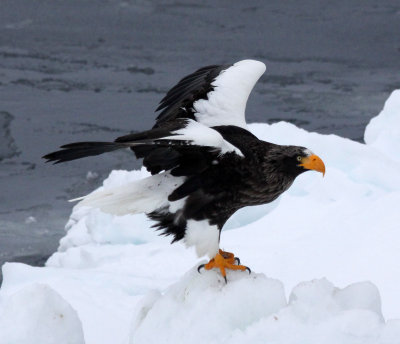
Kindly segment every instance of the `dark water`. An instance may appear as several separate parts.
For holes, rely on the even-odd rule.
[[[266,62],[268,70],[257,86],[248,104],[247,118],[251,122],[272,122],[284,119],[304,128],[322,133],[333,133],[361,141],[364,129],[370,118],[378,113],[392,90],[400,87],[400,1],[234,1],[155,1],[151,0],[113,1],[2,0],[0,7],[0,264],[5,261],[21,261],[40,265],[56,248],[71,209],[66,200],[84,194],[98,186],[111,169],[129,169],[139,166],[127,151],[55,166],[45,165],[40,157],[64,143],[82,140],[111,140],[132,130],[144,130],[152,125],[156,105],[168,88],[181,77],[204,65],[219,63],[231,63],[244,58],[254,58]],[[95,177],[86,178],[88,171],[95,172]]]

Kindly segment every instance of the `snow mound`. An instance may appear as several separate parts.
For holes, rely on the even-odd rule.
[[[180,281],[168,288],[165,293],[151,292],[139,303],[133,320],[130,344],[171,343],[269,343],[318,344],[322,342],[327,344],[384,343],[398,343],[400,328],[399,323],[385,323],[382,316],[379,292],[373,284],[366,282],[353,284],[343,289],[336,288],[326,279],[303,282],[294,288],[287,304],[282,282],[268,278],[262,274],[254,274],[248,275],[242,272],[230,272],[227,285],[216,271],[204,271],[201,276],[196,269],[192,269]]]
[[[389,157],[398,161],[400,161],[400,124],[399,126],[400,118],[400,90],[394,90],[386,102],[383,109],[379,115],[371,119],[366,128],[364,138],[366,144],[385,154]]]
[[[379,293],[376,287],[369,282],[355,283],[343,289],[336,288],[326,278],[307,282],[303,282],[294,288],[290,296],[288,305],[280,310],[276,315],[261,319],[244,331],[235,332],[230,343],[262,343],[319,344],[351,344],[355,343],[370,344],[384,343],[389,344],[399,343],[400,323],[396,321],[384,322],[381,314]]]
[[[76,312],[65,299],[47,285],[41,284],[33,284],[26,287],[12,295],[4,303],[4,305],[0,304],[0,344],[10,344],[14,343],[23,344],[76,344],[85,343],[83,333],[82,325]]]
[[[215,271],[204,271],[200,275],[195,267],[185,275],[180,281],[169,288],[164,295],[152,293],[144,299],[138,309],[138,313],[134,322],[131,343],[217,343],[229,337],[233,331],[244,329],[261,318],[266,317],[276,312],[286,304],[285,295],[282,283],[276,280],[270,279],[261,274],[250,274],[239,272],[230,272],[228,276],[229,282],[227,285],[219,273]],[[190,329],[183,337],[182,336],[182,329]]]

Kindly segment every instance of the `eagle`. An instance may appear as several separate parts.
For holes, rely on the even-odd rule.
[[[149,130],[120,137],[113,142],[78,142],[60,146],[61,150],[45,155],[44,159],[55,164],[127,148],[133,151],[138,159],[143,159],[143,164],[152,176],[121,186],[96,191],[75,200],[80,200],[79,207],[86,206],[98,208],[107,213],[118,215],[144,213],[155,222],[154,226],[163,234],[172,236],[172,243],[183,240],[188,247],[194,246],[198,256],[209,255],[209,262],[198,267],[208,270],[216,268],[227,282],[226,270],[248,270],[233,253],[224,251],[219,247],[221,230],[229,218],[238,210],[244,207],[265,204],[273,201],[291,186],[297,176],[307,171],[313,170],[325,174],[324,162],[308,148],[292,145],[281,145],[260,140],[248,130],[245,118],[246,103],[253,87],[266,69],[265,63],[253,60],[243,60],[231,65],[212,65],[201,68],[180,80],[160,101],[155,125]]]

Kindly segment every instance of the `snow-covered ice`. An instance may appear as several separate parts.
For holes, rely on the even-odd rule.
[[[398,343],[400,332],[399,322],[391,321],[385,324],[380,311],[380,297],[377,288],[369,282],[355,283],[343,289],[335,288],[326,278],[302,283],[294,288],[287,304],[282,283],[266,277],[262,274],[243,275],[237,272],[231,275],[230,283],[226,287],[216,272],[201,277],[194,268],[176,284],[167,289],[163,295],[154,292],[147,295],[139,304],[133,322],[132,329],[131,344],[150,343],[297,343],[319,344],[324,343],[331,344],[364,343]]]
[[[33,283],[12,295],[2,302],[2,307],[0,317],[0,344],[28,344],[32,343],[49,344],[85,344],[82,325],[75,311],[66,300],[65,300],[55,291],[45,284],[41,284]]]
[[[384,107],[380,114],[371,120],[365,131],[364,139],[368,146],[377,148],[377,150],[389,155],[395,160],[400,161],[400,153],[398,149],[400,145],[400,128],[399,124],[400,110],[400,90],[396,90],[392,94],[389,100],[386,102]]]
[[[253,124],[248,127],[260,138],[282,144],[295,144],[308,147],[323,159],[327,169],[325,178],[311,171],[299,177],[289,191],[272,204],[241,210],[231,218],[221,237],[221,247],[236,254],[254,273],[228,272],[229,282],[226,286],[216,271],[208,271],[198,274],[195,268],[200,262],[193,251],[178,243],[170,246],[170,238],[160,237],[151,227],[152,223],[143,215],[111,216],[96,209],[80,208],[73,211],[66,227],[67,232],[58,249],[49,259],[44,269],[17,263],[8,263],[3,266],[4,281],[0,293],[0,343],[46,343],[42,336],[49,332],[48,343],[82,343],[82,328],[86,344],[133,343],[286,343],[371,343],[400,344],[400,320],[389,320],[400,318],[400,210],[400,91],[395,91],[387,101],[382,112],[368,124],[365,134],[366,145],[333,135],[311,133],[284,122],[273,124]],[[125,184],[149,175],[144,169],[137,171],[113,171],[104,182],[104,187]]]

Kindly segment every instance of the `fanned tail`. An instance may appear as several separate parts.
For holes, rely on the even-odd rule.
[[[86,206],[100,209],[104,212],[116,215],[121,215],[141,213],[149,213],[161,208],[168,208],[172,204],[168,200],[168,196],[175,188],[183,183],[185,177],[175,177],[166,172],[155,175],[120,186],[108,187],[101,190],[95,191],[86,196],[75,199],[70,201],[80,201],[77,206]],[[176,204],[183,201],[179,200]]]

